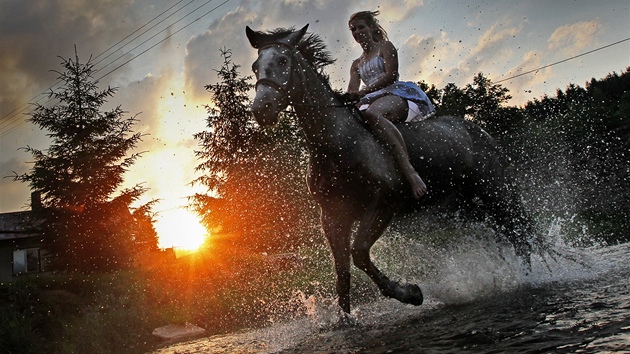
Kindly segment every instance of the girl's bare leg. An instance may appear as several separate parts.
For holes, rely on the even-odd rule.
[[[426,185],[420,176],[411,164],[409,160],[408,152],[403,137],[393,122],[404,121],[407,115],[408,106],[404,100],[395,96],[385,96],[370,105],[370,107],[363,113],[374,134],[379,138],[387,143],[391,150],[394,157],[401,168],[404,175],[410,184],[414,198],[419,199],[427,193],[427,189]]]

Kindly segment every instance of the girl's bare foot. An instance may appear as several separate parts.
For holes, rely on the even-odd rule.
[[[426,185],[422,179],[417,172],[415,172],[410,176],[409,180],[412,189],[412,193],[415,199],[418,200],[422,198],[423,196],[427,194],[427,189]]]

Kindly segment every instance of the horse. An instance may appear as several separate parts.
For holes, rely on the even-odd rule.
[[[246,26],[246,35],[252,47],[258,51],[258,57],[251,67],[256,77],[255,96],[250,109],[261,127],[277,123],[279,114],[291,105],[305,138],[309,155],[307,183],[310,194],[319,205],[321,226],[332,252],[336,277],[336,289],[339,306],[344,313],[350,314],[350,277],[351,262],[370,277],[383,295],[407,304],[418,305],[423,304],[423,293],[418,285],[393,281],[380,271],[370,258],[370,249],[384,232],[395,215],[428,206],[467,204],[483,208],[501,234],[513,245],[516,254],[528,263],[531,250],[532,223],[520,202],[520,197],[502,162],[503,157],[498,143],[479,126],[462,118],[447,116],[433,117],[423,121],[397,124],[407,145],[411,163],[427,184],[429,193],[419,200],[414,199],[408,184],[387,147],[376,139],[354,106],[344,101],[341,94],[332,89],[322,68],[333,62],[322,41],[315,33],[307,33],[308,25],[299,30],[281,29],[267,32],[255,31]]]

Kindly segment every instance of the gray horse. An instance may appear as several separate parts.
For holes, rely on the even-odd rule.
[[[530,239],[533,228],[516,192],[501,163],[500,150],[493,138],[478,126],[461,118],[442,116],[415,123],[403,123],[396,125],[404,136],[412,164],[426,182],[429,193],[418,202],[413,198],[409,186],[387,148],[375,138],[352,105],[348,105],[331,88],[321,68],[332,61],[320,38],[313,34],[305,35],[308,25],[298,31],[280,29],[269,32],[256,32],[247,27],[246,33],[251,45],[258,50],[258,57],[252,67],[257,79],[255,97],[252,107],[253,114],[259,125],[270,125],[276,123],[279,113],[291,105],[305,135],[310,155],[307,181],[310,192],[321,208],[321,222],[324,233],[332,249],[337,277],[336,288],[340,307],[345,313],[350,313],[350,271],[351,261],[377,284],[382,294],[405,303],[420,305],[424,300],[419,286],[412,284],[400,284],[391,280],[376,267],[370,257],[370,249],[388,226],[394,215],[428,205],[463,205],[482,206],[503,236],[512,243],[517,254],[528,264],[531,250]],[[356,221],[358,226],[353,240],[351,233]]]

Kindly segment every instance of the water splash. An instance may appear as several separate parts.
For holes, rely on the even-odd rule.
[[[561,333],[560,339],[542,345],[560,346],[580,338],[578,332],[582,331],[591,338],[593,348],[608,348],[628,342],[626,314],[622,309],[628,306],[628,296],[610,299],[605,291],[593,298],[592,292],[602,287],[597,282],[600,277],[621,272],[618,278],[625,280],[630,272],[630,266],[626,260],[630,245],[582,248],[571,245],[565,232],[568,219],[556,218],[544,227],[544,240],[555,252],[553,257],[548,254],[533,255],[531,271],[524,267],[509,244],[497,240],[493,231],[481,224],[466,224],[446,230],[449,237],[434,237],[431,230],[425,230],[421,237],[413,231],[391,231],[374,246],[372,255],[376,265],[395,280],[419,284],[425,293],[425,303],[421,306],[406,305],[379,295],[376,287],[365,287],[364,293],[354,294],[352,314],[345,326],[338,326],[343,315],[330,291],[318,290],[311,293],[299,290],[294,292],[290,306],[299,309],[293,318],[282,317],[265,328],[197,341],[166,353],[185,353],[184,347],[209,352],[231,352],[236,349],[251,353],[307,352],[313,348],[335,348],[342,352],[358,352],[367,336],[388,337],[392,328],[399,331],[420,326],[413,334],[419,342],[433,341],[434,348],[455,343],[466,343],[477,338],[505,338],[505,345],[531,345],[540,339],[538,333]],[[594,342],[591,332],[604,325],[609,326],[604,339]],[[359,273],[353,273],[353,284],[360,286],[362,281],[372,284]],[[515,306],[520,313],[521,319],[506,316]],[[529,328],[528,332],[510,334],[514,327]],[[360,303],[357,296],[373,297],[377,300]],[[460,317],[475,316],[469,324],[458,321]],[[498,305],[502,306],[494,313],[485,313]],[[530,303],[540,298],[538,305]]]

